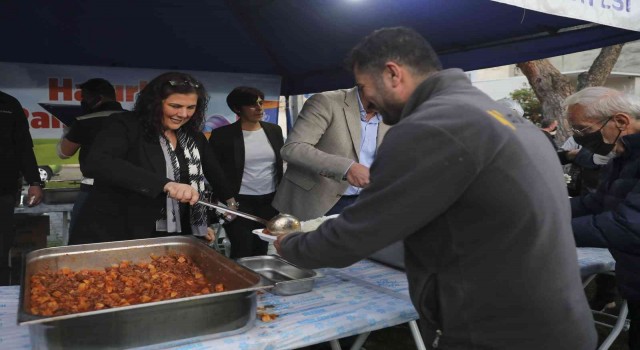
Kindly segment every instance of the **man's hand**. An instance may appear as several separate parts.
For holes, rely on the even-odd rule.
[[[28,190],[27,201],[28,206],[31,207],[35,206],[41,203],[43,195],[43,191],[41,187],[39,186],[30,186]]]
[[[169,182],[164,186],[164,190],[168,195],[169,197],[179,201],[183,203],[188,203],[193,206],[199,199],[199,194],[191,185],[173,182]]]
[[[280,244],[282,240],[287,234],[283,234],[276,237],[278,238],[274,241],[274,246],[276,249],[278,255],[281,255],[280,246]]]
[[[569,150],[571,151],[567,151],[566,156],[567,159],[571,161],[573,161],[576,157],[579,151],[580,150]]]
[[[369,185],[369,177],[370,175],[369,168],[359,163],[353,163],[347,172],[346,177],[348,182],[353,186],[364,188]]]

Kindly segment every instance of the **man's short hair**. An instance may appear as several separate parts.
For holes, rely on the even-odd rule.
[[[264,93],[258,89],[251,87],[241,86],[233,89],[229,94],[226,99],[226,101],[229,107],[234,113],[238,111],[242,106],[249,106],[254,105],[259,98],[264,100]]]
[[[79,87],[83,92],[83,94],[88,94],[92,96],[100,96],[105,97],[109,99],[116,100],[116,94],[115,89],[112,84],[108,81],[104,79],[100,78],[93,78],[79,85]]]
[[[352,49],[347,60],[348,68],[353,69],[357,66],[359,70],[379,72],[383,70],[386,62],[393,61],[411,68],[416,74],[425,75],[442,69],[442,65],[436,53],[426,39],[416,31],[412,29],[404,27],[380,28],[366,37]]]
[[[548,119],[544,118],[540,123],[540,127],[544,129],[550,127],[554,123],[557,121],[554,119]]]
[[[604,87],[588,87],[566,98],[564,102],[565,112],[568,107],[574,105],[581,105],[584,109],[584,117],[591,118],[599,120],[603,120],[618,113],[625,113],[637,119],[640,119],[640,97],[613,89]]]

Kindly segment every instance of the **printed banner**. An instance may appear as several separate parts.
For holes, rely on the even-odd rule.
[[[491,0],[493,1],[549,14],[572,18],[619,28],[636,31],[640,31],[640,0]]]
[[[29,122],[33,139],[60,139],[65,123],[71,123],[80,113],[81,90],[76,86],[92,78],[103,78],[109,81],[116,89],[117,100],[128,110],[132,110],[138,92],[153,78],[168,70],[101,67],[52,65],[13,63],[0,62],[0,90],[15,97],[22,105]],[[235,121],[236,117],[226,104],[226,97],[233,88],[239,86],[250,86],[258,88],[265,93],[265,120],[274,123],[278,121],[278,105],[281,80],[279,76],[251,74],[206,72],[198,71],[185,71],[203,83],[210,96],[205,125],[205,133],[216,127]]]

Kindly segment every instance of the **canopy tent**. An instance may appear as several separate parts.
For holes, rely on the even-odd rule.
[[[0,61],[15,62],[151,68],[275,74],[283,77],[282,94],[289,95],[348,87],[353,84],[351,74],[343,68],[343,62],[350,48],[371,31],[381,27],[402,25],[412,27],[424,35],[440,55],[445,66],[472,70],[575,52],[640,39],[640,32],[629,31],[541,13],[486,0],[188,0],[121,0],[99,1],[67,0],[60,2],[45,0],[21,0],[0,3],[0,30],[3,34],[3,48],[0,52]]]

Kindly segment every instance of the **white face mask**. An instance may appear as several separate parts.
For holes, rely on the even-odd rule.
[[[608,161],[618,156],[616,153],[612,151],[606,155],[602,155],[594,154],[593,156],[593,160],[594,164],[599,165],[604,165],[608,163]]]
[[[555,136],[557,132],[557,130],[556,130],[549,132],[550,135]]]

